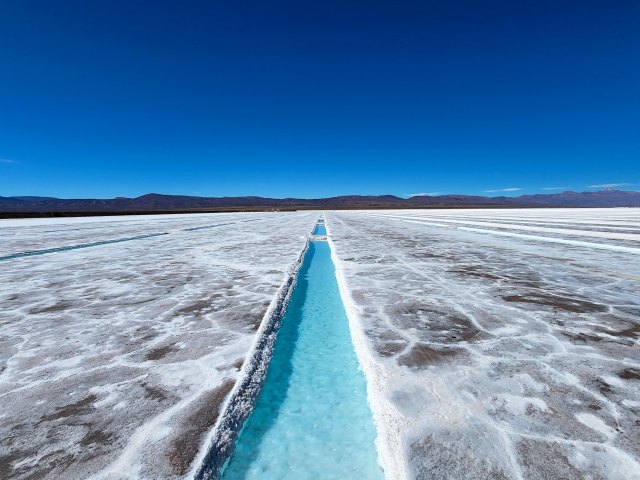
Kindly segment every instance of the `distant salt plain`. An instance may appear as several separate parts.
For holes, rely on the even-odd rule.
[[[33,256],[0,260],[0,478],[103,479],[138,478],[185,478],[203,453],[208,435],[253,343],[257,329],[269,305],[304,246],[319,214],[305,213],[211,214],[0,221],[0,258],[33,251]],[[108,241],[118,242],[46,253],[60,247],[74,247]],[[161,235],[131,240],[126,238],[155,234]]]
[[[640,209],[514,209],[508,210],[443,210],[344,212],[327,212],[327,223],[343,292],[351,319],[354,343],[368,379],[369,396],[378,429],[378,447],[387,478],[445,479],[640,479]]]
[[[377,447],[386,478],[445,479],[640,479],[640,213],[638,209],[511,209],[507,210],[423,210],[326,212],[327,228],[356,353],[367,378],[368,396],[378,430]],[[34,255],[0,261],[0,478],[94,479],[189,478],[202,457],[211,430],[253,344],[257,328],[317,220],[319,212],[177,215],[0,221],[0,258],[30,252]],[[61,247],[79,247],[68,251],[46,252]]]

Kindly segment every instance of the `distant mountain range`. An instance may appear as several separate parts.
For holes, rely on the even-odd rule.
[[[282,210],[305,209],[422,208],[455,208],[466,207],[470,208],[509,207],[640,207],[640,192],[613,190],[590,192],[577,192],[567,191],[562,193],[527,195],[515,197],[492,197],[461,195],[417,196],[402,198],[390,195],[372,196],[354,195],[315,199],[286,198],[280,199],[250,196],[238,197],[204,197],[173,195],[149,194],[134,198],[119,197],[111,199],[62,199],[49,197],[27,196],[0,197],[0,215],[5,217],[53,215],[114,214],[139,213],[260,210],[278,209]]]

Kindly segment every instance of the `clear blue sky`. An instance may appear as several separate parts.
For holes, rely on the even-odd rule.
[[[591,185],[621,183],[625,189],[640,189],[640,119],[640,3],[636,1],[400,1],[252,1],[18,0],[0,0],[0,195],[45,195],[65,197],[135,196],[150,192],[214,196],[243,195],[314,197],[344,194],[466,193],[500,195],[487,190],[513,189],[506,194],[553,192],[545,188],[591,189]]]

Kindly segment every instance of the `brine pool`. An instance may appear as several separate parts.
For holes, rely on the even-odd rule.
[[[365,378],[359,367],[351,341],[348,322],[338,287],[329,244],[323,241],[313,241],[309,246],[281,326],[265,382],[253,412],[247,421],[231,456],[222,473],[223,480],[251,479],[270,480],[286,479],[305,480],[383,479],[374,442],[376,434],[366,396]]]

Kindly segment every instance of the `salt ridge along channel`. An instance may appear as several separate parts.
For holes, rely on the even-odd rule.
[[[280,329],[263,388],[257,399],[254,410],[244,426],[233,452],[222,472],[223,480],[250,479],[321,479],[325,480],[350,478],[369,479],[383,479],[383,473],[377,461],[375,442],[376,433],[367,400],[365,378],[359,367],[351,340],[348,321],[339,291],[329,242],[315,240],[310,242]]]

